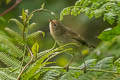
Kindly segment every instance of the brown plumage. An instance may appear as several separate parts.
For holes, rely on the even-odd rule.
[[[59,45],[61,45],[69,43],[75,43],[79,46],[73,46],[75,47],[71,46],[69,46],[73,48],[76,53],[76,51],[79,52],[80,50],[83,46],[83,45],[88,46],[92,46],[90,45],[78,34],[77,34],[71,30],[67,27],[63,25],[60,21],[52,20],[50,20],[49,29],[50,27],[50,32],[52,36],[56,41]]]

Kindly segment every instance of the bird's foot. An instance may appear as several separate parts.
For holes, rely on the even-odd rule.
[[[85,74],[87,71],[87,69],[85,65],[82,69]]]
[[[84,67],[82,69],[85,74],[87,71],[87,67],[85,63],[85,60],[84,63]]]
[[[68,73],[69,69],[69,65],[68,63],[65,67],[64,65],[64,68]]]

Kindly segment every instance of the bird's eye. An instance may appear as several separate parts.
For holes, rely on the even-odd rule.
[[[57,26],[55,23],[54,26]]]

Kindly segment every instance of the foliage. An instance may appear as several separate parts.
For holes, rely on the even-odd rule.
[[[20,76],[22,80],[28,80],[32,78],[33,76],[36,77],[35,75],[39,76],[38,75],[38,73],[41,71],[42,67],[46,66],[46,65],[54,63],[55,62],[49,62],[49,60],[59,54],[69,50],[73,50],[71,48],[65,49],[64,48],[64,47],[69,45],[73,45],[75,44],[71,43],[61,46],[57,48],[56,49],[54,44],[53,48],[40,52],[39,51],[39,43],[38,45],[37,40],[39,40],[42,33],[43,38],[44,36],[45,35],[43,31],[37,31],[30,34],[28,34],[29,30],[33,28],[31,27],[34,27],[35,23],[31,23],[29,26],[29,22],[32,17],[33,13],[32,12],[29,16],[28,14],[28,10],[23,10],[22,13],[22,18],[21,16],[22,22],[16,19],[11,19],[9,20],[15,22],[23,34],[21,35],[13,30],[9,28],[5,28],[3,32],[1,29],[1,37],[0,44],[1,42],[0,51],[0,61],[2,62],[1,67],[3,64],[7,67],[3,68],[1,68],[1,75],[0,79],[4,80],[6,79],[13,80],[20,79]],[[31,48],[30,50],[29,44],[28,46],[30,40],[34,41],[35,42]],[[26,69],[25,65],[26,66],[29,68],[23,73],[22,70]],[[32,57],[36,59],[32,60]],[[30,65],[29,67],[27,66]],[[25,48],[22,48],[23,47]],[[26,55],[27,54],[29,55]],[[26,64],[23,64],[24,63]]]
[[[64,69],[64,67],[57,66],[53,66],[56,62],[50,60],[52,59],[56,56],[67,51],[71,51],[73,49],[71,48],[65,48],[66,46],[73,45],[77,45],[73,43],[69,43],[58,47],[56,47],[56,42],[54,45],[51,49],[47,49],[41,52],[40,45],[42,45],[37,42],[42,38],[40,38],[41,34],[44,38],[45,34],[43,31],[38,31],[31,33],[28,32],[35,27],[36,23],[31,23],[31,20],[35,12],[38,12],[45,11],[49,13],[56,18],[55,14],[51,11],[44,9],[45,4],[43,4],[41,8],[29,13],[28,10],[22,10],[22,16],[20,16],[21,20],[22,21],[20,21],[16,19],[10,19],[9,22],[15,22],[19,29],[21,33],[19,33],[9,28],[4,28],[4,30],[0,30],[0,79],[3,80],[32,80],[109,80],[119,80],[120,78],[120,57],[119,59],[120,53],[120,38],[119,36],[111,40],[111,38],[115,37],[115,36],[119,35],[119,10],[118,12],[120,2],[117,0],[80,0],[75,3],[75,6],[72,6],[64,9],[61,13],[61,19],[62,19],[64,15],[68,15],[70,14],[76,16],[80,14],[80,13],[84,13],[90,18],[94,17],[97,18],[102,16],[104,20],[108,22],[109,24],[113,24],[117,19],[117,27],[113,28],[112,30],[104,31],[99,37],[104,40],[110,40],[107,42],[103,42],[95,49],[91,52],[89,52],[93,54],[89,54],[87,50],[87,57],[85,54],[85,62],[83,62],[82,58],[77,61],[76,60],[77,65],[72,66],[70,66],[70,68],[68,72]],[[119,54],[114,54],[117,53]]]
[[[112,30],[105,31],[101,34],[100,34],[99,38],[103,40],[108,40],[106,41],[110,40],[116,36],[120,35],[119,30],[120,26],[119,28],[120,22],[120,15],[119,17],[120,11],[119,12],[120,6],[120,1],[118,0],[79,0],[77,1],[76,2],[74,6],[71,6],[63,9],[60,15],[60,19],[62,20],[65,15],[71,15],[75,16],[79,15],[83,13],[89,17],[90,19],[93,18],[97,18],[95,19],[102,17],[103,19],[103,21],[107,21],[110,25],[116,24],[115,28],[111,29]]]
[[[82,71],[83,68],[82,67],[84,63],[79,66],[78,68],[70,67],[70,71],[68,72],[65,71],[65,69],[64,71],[62,67],[54,66],[48,67],[46,68],[41,70],[44,71],[46,69],[48,70],[40,74],[44,76],[42,76],[35,80],[41,79],[44,80],[57,80],[55,79],[60,80],[84,80],[84,79],[88,80],[92,79],[93,80],[93,79],[98,80],[100,79],[105,80],[109,79],[112,80],[112,79],[114,80],[118,78],[120,76],[117,76],[117,70],[116,61],[117,61],[119,60],[113,61],[115,59],[112,57],[107,57],[103,59],[98,61],[95,59],[93,59],[85,61],[86,65],[86,68],[87,70],[85,74],[83,69]],[[94,65],[89,65],[92,64]]]

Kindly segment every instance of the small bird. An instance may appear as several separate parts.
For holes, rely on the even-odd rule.
[[[89,46],[89,44],[78,34],[74,32],[64,25],[59,21],[55,20],[49,20],[50,22],[49,26],[50,30],[50,33],[57,43],[59,45],[63,45],[69,43],[73,43],[77,44],[77,46],[75,45],[71,45],[68,47],[73,49],[73,50],[69,52],[74,56],[75,53],[80,53],[82,48],[83,48],[84,44],[85,46]],[[68,68],[70,63],[71,63],[72,60],[72,58],[66,67]]]

